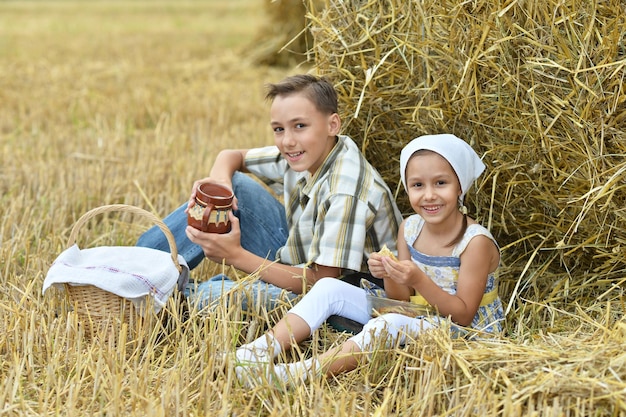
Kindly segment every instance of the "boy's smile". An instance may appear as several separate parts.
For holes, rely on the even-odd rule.
[[[335,145],[335,136],[339,133],[340,121],[337,113],[325,114],[319,111],[311,100],[302,93],[294,93],[275,97],[270,110],[271,124],[273,130],[276,145],[293,170],[300,172],[307,170],[313,175],[321,165]]]

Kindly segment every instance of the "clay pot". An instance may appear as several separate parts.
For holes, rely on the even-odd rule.
[[[228,233],[231,229],[231,224],[229,218],[229,213],[232,209],[232,204],[234,196],[233,192],[227,188],[218,184],[208,183],[204,183],[199,186],[196,192],[195,205],[188,210],[188,224],[193,227],[204,232],[223,234]]]

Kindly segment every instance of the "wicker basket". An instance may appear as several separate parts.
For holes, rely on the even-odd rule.
[[[158,320],[150,305],[146,305],[144,316],[142,316],[132,302],[122,297],[92,285],[76,285],[64,284],[69,304],[76,314],[78,325],[84,329],[85,337],[91,339],[96,338],[102,341],[110,342],[114,344],[130,342],[135,342],[150,334]],[[128,212],[146,217],[158,226],[165,235],[169,244],[172,260],[179,272],[182,268],[178,261],[178,255],[175,240],[170,230],[158,217],[147,211],[134,206],[118,204],[97,207],[84,214],[72,228],[68,242],[68,248],[75,244],[78,232],[91,218],[100,214],[113,211]]]

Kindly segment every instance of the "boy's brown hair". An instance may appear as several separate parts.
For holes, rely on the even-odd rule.
[[[265,99],[272,102],[278,96],[284,96],[296,93],[301,92],[313,103],[320,112],[327,114],[338,113],[338,101],[337,94],[333,86],[328,79],[308,74],[301,74],[288,77],[277,83],[271,83],[267,85],[267,91]]]

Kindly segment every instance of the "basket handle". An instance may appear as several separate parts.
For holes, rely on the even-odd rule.
[[[165,223],[155,215],[141,208],[135,206],[122,204],[113,204],[111,205],[106,205],[95,208],[82,215],[74,225],[70,233],[68,241],[68,247],[73,246],[76,242],[77,235],[80,228],[85,225],[88,220],[100,214],[113,211],[128,212],[141,215],[147,218],[157,225],[165,235],[169,244],[172,259],[179,272],[183,270],[178,261],[178,254],[175,240],[171,232]]]

